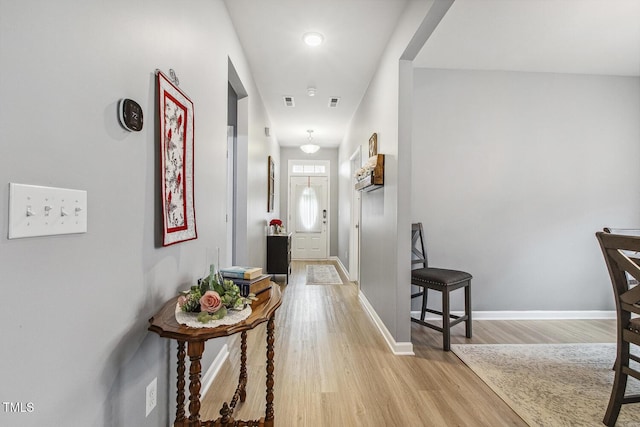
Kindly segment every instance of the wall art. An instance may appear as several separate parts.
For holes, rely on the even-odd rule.
[[[268,155],[268,201],[267,212],[271,212],[274,210],[275,188],[275,165],[272,157]]]
[[[378,154],[377,139],[377,133],[373,133],[369,140],[369,158],[374,156]]]
[[[192,101],[165,75],[157,70],[158,92],[159,96],[160,140],[160,173],[162,196],[163,234],[163,247],[184,241],[197,238],[194,203],[194,110]]]

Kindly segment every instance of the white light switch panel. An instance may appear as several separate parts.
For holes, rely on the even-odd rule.
[[[78,190],[10,183],[9,200],[9,239],[28,237],[80,233],[87,233],[87,192],[83,190]]]

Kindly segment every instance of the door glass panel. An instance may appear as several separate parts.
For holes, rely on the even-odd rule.
[[[298,217],[296,223],[296,232],[310,233],[321,232],[321,225],[320,204],[318,199],[320,187],[316,185],[307,185],[303,186],[299,185],[296,189],[296,193]]]
[[[290,171],[294,174],[303,174],[308,176],[319,175],[327,175],[327,167],[323,164],[316,164],[306,163],[304,164],[293,164]]]

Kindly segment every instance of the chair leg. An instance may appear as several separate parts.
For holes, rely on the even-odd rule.
[[[471,286],[470,281],[465,288],[465,313],[467,316],[467,320],[465,321],[466,337],[471,339],[472,335],[472,321],[471,298]]]
[[[614,427],[620,411],[625,392],[628,375],[621,372],[621,368],[616,368],[614,383],[608,406],[603,421],[603,423],[609,427]]]
[[[615,426],[623,401],[625,393],[628,375],[622,372],[623,367],[629,365],[630,343],[622,341],[622,339],[619,335],[617,345],[618,349],[614,369],[615,367],[615,376],[610,398],[606,412],[603,421],[603,423],[610,427]]]
[[[450,313],[450,303],[449,292],[446,290],[442,290],[442,315],[443,343],[443,347],[444,351],[450,351],[450,320],[451,322]]]
[[[426,312],[427,304],[428,289],[426,287],[422,289],[424,290],[423,291],[422,305],[421,312],[421,318],[420,316],[421,321],[424,321]]]

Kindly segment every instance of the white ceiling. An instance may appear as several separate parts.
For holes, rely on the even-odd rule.
[[[270,117],[273,131],[281,146],[299,146],[307,141],[307,129],[314,129],[314,142],[323,147],[338,146],[375,70],[381,54],[406,4],[406,0],[224,0],[250,65],[257,86]],[[414,61],[415,67],[523,71],[640,76],[640,0],[456,0]],[[302,35],[309,31],[318,31],[325,35],[325,44],[313,49],[303,44]],[[295,97],[295,108],[286,108],[282,100],[285,95]],[[341,97],[339,107],[328,109],[329,97]],[[316,97],[306,96],[308,86],[316,87]]]
[[[375,70],[381,54],[407,1],[405,0],[224,0],[250,65],[256,83],[269,114],[274,132],[281,146],[299,146],[307,141],[307,129],[314,129],[314,142],[321,146],[338,146],[346,132],[347,125],[360,102]],[[312,49],[302,42],[303,33],[316,30],[326,36],[323,45]],[[285,108],[283,100],[284,95],[295,97],[295,108]],[[341,97],[338,108],[328,109],[329,97]],[[307,96],[308,86],[313,86],[318,90],[315,97]]]
[[[640,0],[456,0],[451,7],[414,61],[414,66],[434,68],[494,70],[640,76]]]

